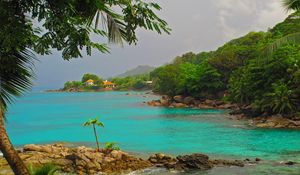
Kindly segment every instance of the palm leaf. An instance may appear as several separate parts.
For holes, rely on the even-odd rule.
[[[20,96],[25,92],[29,90],[32,86],[32,80],[34,77],[33,67],[33,63],[35,59],[35,56],[29,50],[25,49],[19,51],[15,50],[9,53],[1,53],[0,56],[0,104],[1,112],[5,112],[8,104],[12,103],[15,99],[15,98]]]
[[[269,57],[278,49],[284,45],[291,43],[296,44],[300,44],[300,32],[296,32],[298,33],[293,33],[285,36],[276,40],[272,43],[266,46],[266,47],[263,51],[263,56],[268,57]]]
[[[283,0],[282,2],[284,7],[285,7],[287,11],[294,10],[299,11],[300,9],[300,0]]]

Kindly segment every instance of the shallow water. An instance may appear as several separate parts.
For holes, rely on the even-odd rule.
[[[94,118],[99,116],[101,121],[105,124],[105,128],[98,128],[100,142],[117,142],[123,150],[133,152],[141,157],[145,157],[152,153],[161,152],[167,153],[173,155],[201,152],[216,158],[232,158],[239,159],[260,157],[268,162],[254,168],[248,167],[249,171],[258,171],[261,167],[262,174],[268,167],[280,167],[273,174],[280,171],[289,172],[281,168],[287,168],[293,172],[299,172],[297,167],[285,167],[275,164],[281,161],[291,160],[300,162],[300,131],[292,130],[256,129],[245,126],[243,122],[233,121],[225,118],[227,111],[217,110],[177,109],[154,107],[150,107],[143,104],[143,101],[148,101],[159,97],[145,94],[142,92],[130,92],[132,95],[126,95],[127,92],[102,92],[98,93],[33,93],[18,100],[18,102],[10,107],[7,117],[8,121],[7,125],[9,134],[13,142],[16,146],[20,146],[31,143],[39,144],[57,142],[69,142],[75,144],[82,144],[90,146],[94,146],[94,139],[92,129],[81,126],[83,122],[90,118]],[[206,174],[221,174],[215,171],[218,171],[225,173],[222,169],[215,169],[210,172],[203,172]],[[240,174],[237,170],[231,170]],[[228,168],[227,172],[232,174]]]

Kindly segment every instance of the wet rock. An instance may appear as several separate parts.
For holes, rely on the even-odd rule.
[[[181,95],[177,95],[173,97],[174,101],[177,103],[183,103],[184,101],[184,97]]]
[[[219,159],[217,160],[213,160],[210,162],[214,165],[230,166],[234,166],[243,167],[245,166],[243,161],[239,160],[223,160]]]
[[[158,154],[151,155],[148,160],[152,163],[155,164],[160,164],[173,163],[177,161],[176,159],[172,157],[161,153],[156,153]]]
[[[284,164],[288,165],[292,166],[290,165],[295,165],[297,163],[295,162],[289,161]]]
[[[197,170],[195,169],[202,170],[207,170],[212,168],[213,166],[213,164],[209,161],[209,157],[207,155],[201,154],[193,154],[191,155],[178,156],[177,158],[178,162],[171,164],[167,164],[165,168],[178,170],[180,171],[185,170]]]

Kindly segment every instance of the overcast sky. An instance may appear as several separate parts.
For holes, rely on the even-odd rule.
[[[94,73],[104,77],[110,77],[124,72],[139,65],[144,65],[159,66],[171,61],[176,56],[190,51],[197,52],[214,50],[226,42],[237,37],[244,35],[251,31],[266,31],[269,27],[273,27],[277,23],[282,21],[288,15],[281,6],[280,0],[184,0],[156,0],[163,8],[159,15],[167,21],[172,29],[171,35],[158,35],[153,32],[138,30],[138,36],[139,40],[137,45],[133,46],[125,46],[122,48],[115,46],[111,46],[111,54],[102,54],[94,51],[91,56],[87,56],[69,61],[63,61],[60,53],[56,52],[49,56],[39,57],[41,61],[36,64],[36,70],[37,78],[35,82],[36,86],[44,88],[55,88],[62,87],[65,81],[72,80],[79,80],[84,73]]]

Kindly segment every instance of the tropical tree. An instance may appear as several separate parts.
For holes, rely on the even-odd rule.
[[[92,126],[93,128],[94,135],[95,137],[97,148],[98,152],[100,149],[99,143],[98,141],[98,137],[96,129],[96,126],[103,127],[104,127],[104,124],[97,119],[88,119],[90,120],[86,122],[82,125],[85,126]]]
[[[5,115],[8,104],[14,101],[14,99],[30,89],[31,85],[31,80],[34,76],[33,71],[33,62],[35,58],[33,52],[44,55],[51,54],[51,50],[57,50],[61,52],[63,59],[68,60],[72,58],[82,57],[82,50],[86,50],[87,55],[92,55],[92,48],[108,54],[109,50],[106,43],[99,43],[98,38],[107,38],[109,43],[118,43],[122,45],[124,43],[133,44],[137,43],[136,28],[142,28],[148,30],[153,30],[159,33],[163,32],[168,33],[170,32],[166,22],[160,18],[155,14],[155,10],[161,10],[160,6],[155,3],[147,3],[140,0],[129,0],[125,1],[113,0],[106,0],[100,1],[96,0],[86,1],[48,0],[32,0],[26,1],[11,0],[7,1],[0,1],[0,39],[0,139],[0,149],[15,174],[20,175],[29,175],[28,170],[14,149],[6,132],[5,125]],[[92,35],[99,37],[95,39],[90,37]]]

